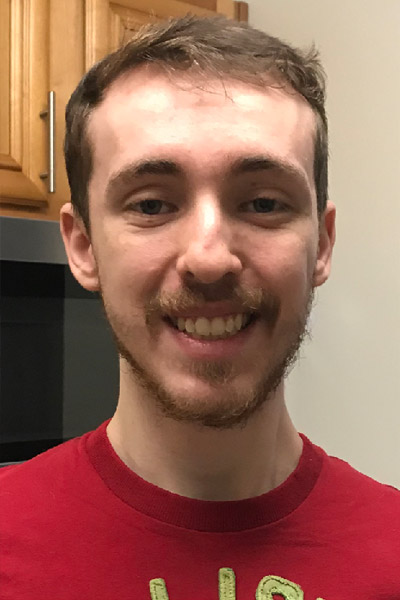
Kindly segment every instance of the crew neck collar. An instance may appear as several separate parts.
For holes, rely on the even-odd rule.
[[[267,525],[283,518],[295,510],[307,497],[313,488],[321,471],[324,454],[323,450],[311,443],[305,435],[300,433],[303,443],[303,449],[297,467],[285,481],[275,489],[257,497],[234,501],[216,501],[198,500],[181,496],[160,488],[144,480],[126,466],[113,449],[106,432],[109,419],[86,437],[86,450],[93,466],[107,487],[119,498],[138,512],[168,524],[194,530],[212,532],[231,532],[251,529]]]

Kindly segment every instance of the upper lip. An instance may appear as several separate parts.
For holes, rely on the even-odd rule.
[[[254,312],[242,306],[231,304],[233,303],[224,303],[209,303],[200,307],[193,308],[178,312],[169,313],[168,316],[176,318],[192,318],[207,317],[205,318],[226,317],[233,315]]]

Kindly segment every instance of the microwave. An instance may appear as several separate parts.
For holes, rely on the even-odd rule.
[[[58,223],[54,222],[0,216],[0,466],[25,461],[50,448],[93,429],[114,414],[119,388],[118,355],[99,294],[86,291],[74,278],[69,268]]]

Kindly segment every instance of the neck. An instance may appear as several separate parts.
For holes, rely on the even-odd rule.
[[[114,450],[128,467],[143,479],[161,488],[186,497],[205,500],[237,500],[258,496],[279,486],[296,469],[302,450],[302,441],[289,417],[284,400],[282,384],[275,393],[244,427],[227,430],[217,430],[175,421],[160,415],[150,398],[144,398],[141,388],[134,389],[121,379],[121,392],[116,412],[108,426],[107,433]]]

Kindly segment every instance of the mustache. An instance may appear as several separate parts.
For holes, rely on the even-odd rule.
[[[230,301],[243,308],[243,312],[255,312],[262,316],[268,323],[274,324],[279,316],[280,308],[280,302],[279,298],[272,294],[261,288],[245,288],[241,286],[237,286],[233,287],[224,285],[217,287],[205,287],[202,289],[192,289],[185,287],[175,292],[168,293],[164,292],[159,292],[149,301],[145,307],[146,323],[150,324],[161,314],[178,313],[187,311],[191,309],[200,309],[209,302]]]

